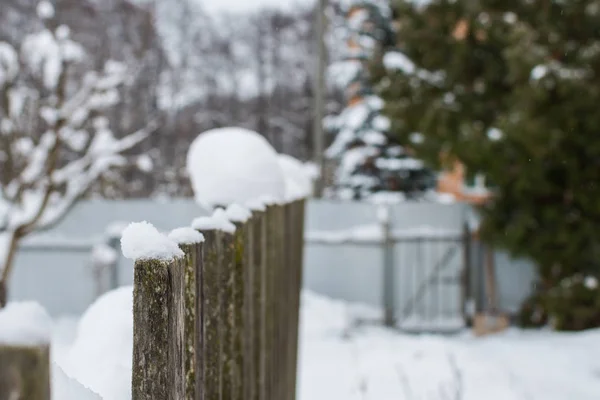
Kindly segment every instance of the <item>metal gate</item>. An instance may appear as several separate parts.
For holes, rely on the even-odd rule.
[[[464,328],[466,324],[465,307],[465,298],[469,257],[469,234],[465,229],[465,233],[422,233],[393,235],[393,245],[388,247],[392,261],[388,263],[384,286],[388,286],[388,295],[385,304],[393,310],[387,310],[387,322],[404,331],[413,332],[453,332]]]

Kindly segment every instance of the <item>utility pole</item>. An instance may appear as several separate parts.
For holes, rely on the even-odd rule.
[[[315,194],[316,198],[321,198],[323,194],[324,184],[323,174],[324,172],[324,137],[323,120],[325,116],[325,96],[326,92],[325,83],[325,77],[327,64],[326,59],[326,45],[325,41],[326,23],[326,14],[327,0],[318,0],[318,8],[316,13],[317,25],[317,67],[314,92],[315,94],[314,104],[315,110],[314,114],[313,137],[314,152],[313,157],[320,173],[316,183]]]

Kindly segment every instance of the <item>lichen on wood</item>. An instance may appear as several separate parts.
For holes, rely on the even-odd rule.
[[[24,399],[29,400],[50,400],[51,395],[50,384],[50,350],[49,345],[29,346],[20,346],[4,345],[0,344],[0,400]]]

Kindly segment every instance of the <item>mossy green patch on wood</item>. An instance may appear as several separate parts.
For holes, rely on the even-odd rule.
[[[22,399],[33,400],[50,400],[50,351],[48,345],[32,346],[16,346],[0,345],[0,400]]]

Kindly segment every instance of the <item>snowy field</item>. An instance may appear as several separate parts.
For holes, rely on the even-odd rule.
[[[600,396],[600,331],[571,334],[513,331],[483,339],[476,339],[467,332],[449,337],[426,335],[410,336],[374,327],[356,327],[353,323],[356,317],[373,316],[373,311],[332,301],[306,292],[303,297],[299,389],[299,400],[459,400],[597,400]],[[56,324],[53,339],[54,359],[67,373],[103,396],[104,400],[128,400],[128,371],[131,367],[131,326],[126,308],[130,305],[127,290],[122,290],[115,295],[96,304],[93,311],[87,313],[78,334],[76,320],[62,319]]]

